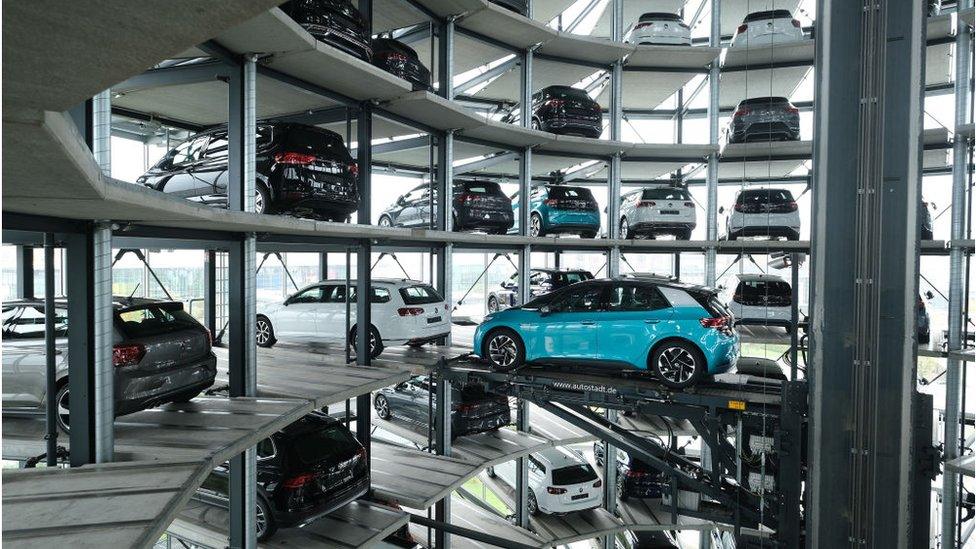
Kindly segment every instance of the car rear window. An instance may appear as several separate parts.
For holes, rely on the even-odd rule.
[[[682,189],[662,188],[657,189],[645,189],[642,196],[642,200],[690,200],[691,197],[687,190]]]
[[[593,196],[589,189],[578,187],[571,187],[554,186],[549,187],[548,194],[550,198],[586,199],[593,200]]]
[[[766,296],[788,297],[792,294],[790,285],[784,281],[766,280],[751,280],[740,282],[736,291],[744,299],[751,299]]]
[[[756,106],[769,105],[784,104],[789,102],[787,98],[783,97],[758,97],[744,100],[739,103],[740,106]]]
[[[781,9],[774,10],[755,12],[747,15],[744,21],[746,23],[764,20],[786,18],[792,19],[792,15],[789,10]]]
[[[560,284],[567,285],[592,279],[594,277],[588,272],[579,271],[581,272],[568,272],[554,273],[553,276]]]
[[[503,194],[500,187],[497,183],[489,182],[466,182],[463,184],[465,192],[475,194],[482,194],[501,195]]]
[[[423,284],[425,285],[415,285],[400,289],[399,292],[405,304],[410,305],[417,305],[435,303],[443,301],[441,296],[432,286]]]
[[[673,13],[661,12],[655,12],[653,13],[646,13],[641,16],[639,20],[642,22],[649,21],[661,20],[670,21],[682,21],[681,17],[677,14]]]
[[[737,204],[763,204],[767,203],[776,204],[782,204],[794,201],[792,194],[788,190],[776,189],[762,189],[760,190],[752,190],[742,191],[737,198]]]
[[[556,88],[550,88],[546,93],[547,97],[562,99],[580,99],[589,101],[590,99],[585,90],[577,88],[567,87],[558,87]]]
[[[695,300],[700,305],[713,317],[731,316],[731,313],[719,299],[715,293],[689,291],[688,294],[692,296]]]
[[[582,483],[596,480],[598,478],[595,472],[589,464],[581,464],[553,469],[552,472],[553,485],[569,485]]]
[[[296,456],[302,465],[309,466],[325,461],[339,461],[348,459],[359,450],[359,443],[347,428],[339,424],[333,424],[323,429],[306,431],[292,439],[292,447]]]
[[[202,327],[194,318],[184,311],[181,303],[154,303],[120,310],[116,313],[116,317],[120,323],[122,332],[130,338],[136,338],[170,333],[182,330]]]
[[[334,132],[317,128],[296,125],[289,127],[283,145],[286,150],[291,151],[316,154],[329,159],[341,158],[348,161],[352,159],[340,136]]]

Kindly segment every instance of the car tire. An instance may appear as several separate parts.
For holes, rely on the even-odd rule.
[[[202,390],[198,390],[196,391],[186,392],[178,395],[172,399],[172,402],[177,403],[186,403],[191,401],[202,393]]]
[[[542,131],[541,130],[541,125],[538,119],[534,118],[533,118],[531,122],[531,129],[538,130]]]
[[[488,466],[485,471],[487,476],[490,478],[497,478],[497,475],[495,471],[493,466]]]
[[[391,413],[388,399],[380,393],[374,400],[374,408],[377,414],[381,419],[388,420],[392,417],[392,413]]]
[[[499,328],[490,332],[484,340],[482,351],[482,358],[486,360],[493,371],[507,371],[521,366],[525,361],[525,347],[520,337],[512,330],[505,328]]]
[[[528,497],[528,502],[527,509],[530,515],[535,516],[539,515],[539,509],[537,499],[533,490],[529,490]]]
[[[628,220],[626,218],[622,218],[620,222],[620,226],[619,237],[625,239],[634,239],[635,237],[634,233],[630,228]]]
[[[692,229],[684,229],[677,235],[677,239],[680,240],[684,240],[686,241],[691,240],[692,233]]]
[[[382,215],[378,221],[378,226],[383,227],[393,227],[393,222],[391,218],[386,215]]]
[[[54,401],[58,407],[57,420],[57,427],[65,434],[70,434],[70,422],[69,415],[70,411],[69,390],[69,384],[67,378],[61,381]]]
[[[597,231],[585,231],[580,233],[581,238],[588,239],[592,239],[596,238],[597,234]]]
[[[255,186],[255,213],[262,214],[270,212],[271,197],[269,192],[262,182],[257,182]]]
[[[275,534],[278,528],[277,524],[271,511],[270,505],[262,495],[258,494],[256,497],[256,508],[255,526],[258,541],[265,541]]]
[[[542,237],[546,235],[546,233],[540,213],[531,213],[530,219],[529,236],[536,237]]]
[[[370,326],[370,358],[373,359],[377,358],[382,352],[384,348],[379,332],[374,326]],[[358,349],[357,340],[357,326],[353,326],[351,330],[350,339],[354,349]]]
[[[493,296],[489,296],[487,304],[487,309],[489,313],[493,313],[499,311],[497,297],[492,295]]]
[[[260,347],[271,348],[276,342],[273,326],[269,318],[263,315],[258,315],[256,322],[256,344]]]
[[[735,233],[731,233],[730,231],[727,235],[727,240],[730,241],[736,241],[738,237]]]
[[[650,357],[650,368],[659,381],[670,387],[677,389],[682,389],[695,385],[707,369],[704,357],[698,348],[692,343],[678,339],[670,339],[655,347]]]
[[[493,229],[489,231],[488,230],[488,234],[495,235],[506,235],[508,231],[507,229],[503,228],[496,228],[498,229]]]

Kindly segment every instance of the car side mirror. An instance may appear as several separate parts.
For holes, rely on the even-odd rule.
[[[403,392],[406,388],[407,384],[401,382],[393,387],[393,390],[397,392]]]
[[[552,307],[548,305],[544,305],[540,307],[539,311],[542,316],[546,316],[551,314],[553,311]]]

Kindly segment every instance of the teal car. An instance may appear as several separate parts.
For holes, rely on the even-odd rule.
[[[676,388],[684,388],[695,384],[705,375],[724,372],[737,362],[739,354],[739,338],[733,328],[733,318],[718,299],[714,289],[680,283],[623,278],[593,280],[577,283],[531,301],[523,306],[488,315],[475,332],[474,350],[492,369],[505,371],[528,363],[586,365],[608,365],[647,371],[667,385]]]
[[[577,234],[583,238],[594,238],[599,231],[601,223],[600,212],[596,201],[589,189],[582,187],[546,184],[533,187],[530,193],[529,235],[534,237],[555,234]],[[512,197],[513,210],[518,211],[520,198],[517,194]],[[509,232],[515,234],[519,232],[518,221]]]

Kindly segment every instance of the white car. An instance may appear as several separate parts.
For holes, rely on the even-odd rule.
[[[676,13],[660,12],[652,12],[641,15],[630,36],[628,42],[640,45],[683,45],[692,46],[690,28]]]
[[[377,357],[385,346],[402,344],[417,346],[437,340],[450,333],[450,313],[448,305],[434,288],[423,282],[405,279],[372,279],[370,349],[371,357]],[[258,305],[256,336],[258,346],[270,347],[279,339],[344,341],[346,328],[346,280],[326,280],[307,286],[281,302]],[[355,344],[356,320],[356,280],[350,280],[349,312],[350,338]]]
[[[788,189],[764,189],[745,189],[738,193],[731,212],[726,219],[726,236],[728,240],[735,240],[740,237],[763,236],[773,239],[783,237],[789,240],[799,240],[800,220],[797,203]],[[719,212],[724,213],[723,207]]]
[[[620,219],[620,237],[628,239],[645,236],[651,238],[668,234],[679,240],[689,240],[696,225],[696,210],[690,194],[686,189],[673,187],[659,187],[637,190],[621,196]]]
[[[732,313],[737,324],[779,326],[789,330],[792,325],[791,307],[793,296],[791,285],[779,276],[764,274],[740,274],[735,276],[736,280],[730,293],[726,290],[725,300],[728,308]]]
[[[603,502],[603,488],[601,479],[579,451],[558,447],[551,448],[529,455],[527,459],[529,492],[528,497],[528,509],[531,514],[562,514],[600,507]],[[510,461],[487,469],[487,474],[492,477],[496,476],[514,488],[516,480],[516,465],[514,461]]]
[[[803,40],[804,36],[800,22],[793,17],[789,10],[781,9],[770,10],[752,13],[746,16],[743,22],[737,29],[732,41],[732,47],[744,48],[784,43]]]

